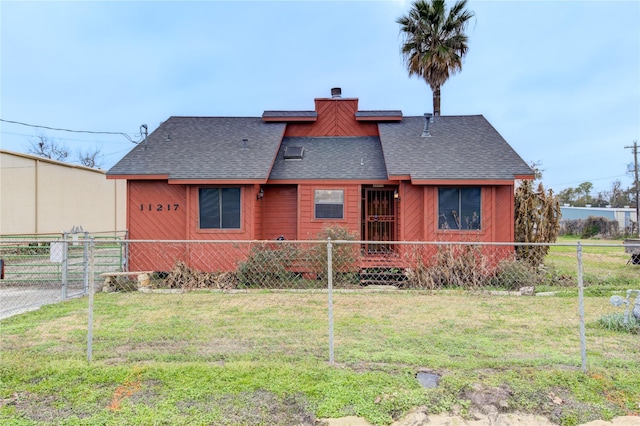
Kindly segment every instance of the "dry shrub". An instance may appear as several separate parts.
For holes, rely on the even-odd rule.
[[[334,273],[339,271],[347,273],[355,273],[359,270],[358,263],[359,258],[358,251],[358,245],[354,244],[338,244],[334,243],[332,247],[332,261]],[[340,225],[325,225],[317,235],[317,240],[327,241],[331,238],[331,241],[357,241],[359,237],[358,233],[354,231],[350,231],[348,227]],[[328,256],[326,244],[318,244],[313,246],[311,250],[314,259],[316,259],[316,263],[319,275],[325,275],[328,267]]]
[[[238,280],[235,273],[231,272],[204,272],[189,267],[183,262],[177,261],[174,267],[169,273],[164,282],[165,286],[169,288],[177,288],[185,290],[206,289],[233,289],[238,287]]]
[[[543,243],[555,242],[560,229],[560,222],[561,212],[557,196],[554,196],[552,190],[545,191],[542,184],[534,191],[532,182],[527,180],[522,182],[515,192],[515,238],[516,242]],[[516,247],[517,259],[526,260],[533,266],[541,265],[549,249],[548,245],[533,246],[524,245]]]
[[[438,246],[436,252],[432,257],[426,256],[422,253],[417,253],[413,262],[414,268],[407,269],[408,286],[413,288],[428,289],[453,288],[461,288],[470,289],[485,286],[491,283],[492,268],[489,258],[482,253],[481,247],[470,245],[448,245],[446,246]]]
[[[247,259],[238,265],[237,274],[240,282],[244,285],[252,287],[270,287],[280,288],[295,279],[296,275],[293,271],[295,268],[294,263],[304,264],[306,260],[304,252],[297,245],[279,241],[252,245],[250,253]]]
[[[545,279],[545,274],[543,270],[528,263],[529,262],[513,259],[504,259],[499,263],[491,284],[495,286],[504,288],[508,290],[517,290],[523,287],[534,287],[544,283]]]

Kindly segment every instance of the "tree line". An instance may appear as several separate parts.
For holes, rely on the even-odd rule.
[[[623,188],[620,180],[614,180],[608,190],[600,191],[593,194],[593,184],[587,181],[580,184],[576,187],[571,187],[564,189],[557,194],[558,199],[561,204],[568,204],[572,206],[579,207],[591,206],[594,207],[611,207],[615,208],[632,207],[636,207],[635,187],[635,183],[626,188]]]

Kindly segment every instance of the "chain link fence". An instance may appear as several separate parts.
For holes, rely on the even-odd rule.
[[[602,365],[640,359],[640,325],[632,311],[640,309],[640,259],[634,255],[640,246],[632,244],[552,244],[424,242],[306,241],[145,241],[95,238],[85,234],[46,241],[1,241],[4,275],[0,285],[2,319],[35,307],[85,295],[49,323],[38,328],[37,333],[58,336],[60,357],[85,354],[89,359],[112,363],[149,361],[199,361],[222,363],[228,360],[253,361],[272,357],[355,366],[365,364],[440,365],[472,360],[481,368],[519,366],[559,365],[587,370],[591,364]],[[33,339],[3,336],[3,343],[18,347],[33,344]],[[610,297],[618,295],[618,307],[611,304]]]
[[[80,229],[58,234],[24,235],[0,236],[0,319],[38,308],[41,306],[87,295],[89,291],[89,258],[91,252],[95,258],[95,267],[103,271],[121,270],[125,265],[127,256],[125,252],[126,246],[123,242],[127,232],[122,231],[122,237],[100,234],[90,236]]]

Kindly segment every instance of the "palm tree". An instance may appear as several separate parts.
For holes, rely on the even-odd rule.
[[[474,16],[474,12],[464,9],[468,0],[458,0],[446,15],[445,0],[415,0],[408,14],[397,19],[396,22],[401,25],[401,32],[404,38],[401,51],[410,76],[416,75],[424,79],[431,87],[433,94],[433,115],[440,116],[440,88],[451,75],[461,70],[462,60],[468,49],[467,38],[464,32],[468,20]]]

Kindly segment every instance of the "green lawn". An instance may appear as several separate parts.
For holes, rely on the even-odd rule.
[[[454,291],[423,292],[411,291],[372,292],[367,290],[336,292],[333,299],[335,365],[329,365],[329,336],[326,292],[302,292],[250,291],[237,293],[199,292],[180,294],[96,294],[95,302],[92,363],[87,363],[87,299],[77,299],[1,321],[0,423],[13,425],[48,424],[90,425],[99,424],[228,424],[269,425],[312,424],[316,418],[358,415],[375,424],[389,424],[416,406],[427,406],[431,413],[458,412],[466,416],[474,409],[473,394],[493,395],[499,390],[505,395],[508,411],[543,414],[557,423],[568,425],[640,412],[640,335],[612,331],[598,326],[599,317],[620,309],[608,305],[609,294],[585,298],[588,374],[581,371],[577,299],[573,297],[516,297]],[[437,389],[422,389],[414,375],[424,369],[442,376]]]
[[[622,240],[603,240],[593,239],[583,240],[573,237],[560,237],[556,243],[565,245],[552,246],[545,260],[545,264],[555,275],[575,278],[571,284],[574,284],[578,269],[577,250],[576,246],[579,241],[582,245],[582,258],[585,286],[596,286],[610,290],[614,289],[625,290],[629,288],[640,288],[640,265],[635,265],[629,262],[631,255],[625,252]]]

